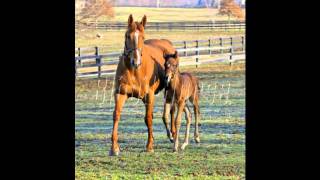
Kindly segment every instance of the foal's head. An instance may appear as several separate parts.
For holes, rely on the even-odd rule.
[[[141,63],[141,59],[144,41],[144,28],[146,24],[146,20],[147,20],[146,16],[144,15],[141,21],[142,22],[135,22],[134,23],[133,18],[131,14],[128,19],[128,28],[125,34],[125,42],[124,55],[128,58],[126,59],[130,59],[130,65],[135,68],[139,68],[138,67]]]
[[[179,52],[175,51],[175,54],[171,54],[167,55],[164,56],[165,60],[165,80],[167,84],[167,86],[170,82],[175,76],[178,71],[179,73],[178,65],[179,67],[179,60],[178,53]]]

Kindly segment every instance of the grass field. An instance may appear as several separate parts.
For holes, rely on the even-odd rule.
[[[99,46],[97,47],[105,46],[109,47],[109,51],[115,51],[123,49],[124,41],[124,37],[125,31],[114,31],[92,30],[80,32],[76,36],[75,47],[88,47]],[[244,31],[218,32],[204,31],[196,32],[198,31],[190,32],[177,31],[173,31],[157,32],[151,31],[145,33],[145,38],[148,39],[162,39],[160,38],[168,39],[171,41],[195,40],[197,39],[204,40],[215,37],[231,36],[240,35],[244,35],[245,33]],[[102,38],[97,38],[95,34],[99,34]]]
[[[130,98],[124,106],[119,126],[119,142],[121,149],[121,154],[117,157],[108,156],[111,144],[110,138],[112,127],[112,115],[114,103],[112,96],[112,77],[104,79],[76,80],[75,125],[75,151],[76,165],[75,169],[76,179],[203,179],[245,179],[245,64],[237,63],[232,66],[222,63],[212,65],[202,66],[200,68],[188,67],[181,68],[181,70],[190,72],[200,78],[201,93],[200,102],[201,120],[200,133],[201,143],[197,146],[193,139],[194,125],[191,126],[191,141],[184,151],[176,154],[172,152],[172,145],[166,137],[165,128],[161,119],[163,107],[163,91],[157,95],[155,104],[153,125],[155,142],[154,146],[155,152],[151,154],[144,152],[147,139],[147,129],[144,122],[144,106],[142,102],[134,98]],[[185,122],[183,115],[180,139],[184,138]],[[194,120],[192,115],[192,125]]]
[[[127,22],[128,17],[131,13],[136,20],[140,21],[143,16],[147,14],[148,22],[167,22],[188,21],[192,21],[196,20],[197,21],[224,20],[228,20],[228,16],[224,15],[218,15],[218,9],[206,8],[158,8],[138,7],[114,7],[115,17],[113,18],[109,18],[105,16],[102,16],[97,19],[99,21],[108,21]],[[230,20],[235,20],[235,18],[231,17]],[[243,8],[243,14],[245,11]]]

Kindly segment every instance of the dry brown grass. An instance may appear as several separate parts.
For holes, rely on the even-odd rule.
[[[123,49],[124,41],[124,37],[125,31],[115,31],[93,30],[89,30],[87,31],[79,32],[76,36],[75,47],[99,46],[110,46],[110,51],[114,51],[116,50]],[[192,31],[162,31],[158,32],[154,31],[146,31],[145,35],[146,39],[162,39],[162,38],[171,40],[172,41],[194,40],[198,39],[201,40],[208,39],[214,37],[232,36],[237,35],[243,35],[246,33],[243,31],[199,31],[196,30]],[[95,37],[98,33],[101,37],[99,38]],[[148,28],[148,23],[147,26]]]
[[[240,71],[245,70],[245,63],[242,63],[238,62],[240,63],[235,63],[231,65],[228,63],[215,63],[203,65],[200,65],[199,68],[195,68],[195,65],[187,66],[180,67],[180,69],[183,73],[183,71],[187,71],[191,73],[196,72],[210,72],[214,73],[217,72],[234,71]]]

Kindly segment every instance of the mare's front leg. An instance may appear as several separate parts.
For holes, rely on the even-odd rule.
[[[146,147],[146,151],[149,152],[154,152],[153,147],[153,135],[152,122],[153,114],[154,96],[154,92],[150,92],[149,90],[149,93],[145,96],[147,96],[145,101],[144,101],[146,108],[145,122],[148,129],[148,141]]]
[[[123,106],[127,98],[127,95],[120,94],[116,94],[114,95],[115,101],[115,105],[113,115],[113,128],[112,135],[111,139],[112,143],[111,149],[109,155],[112,156],[118,156],[120,152],[120,148],[118,144],[118,125],[120,118],[120,114]]]
[[[179,137],[179,132],[181,124],[181,118],[183,110],[185,105],[185,101],[179,101],[178,104],[178,110],[177,115],[175,120],[176,132],[174,139],[174,147],[173,151],[175,152],[178,151]]]

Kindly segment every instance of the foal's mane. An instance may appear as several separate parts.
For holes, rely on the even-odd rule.
[[[170,58],[175,58],[175,54],[167,54],[164,56],[165,60],[166,60]]]

